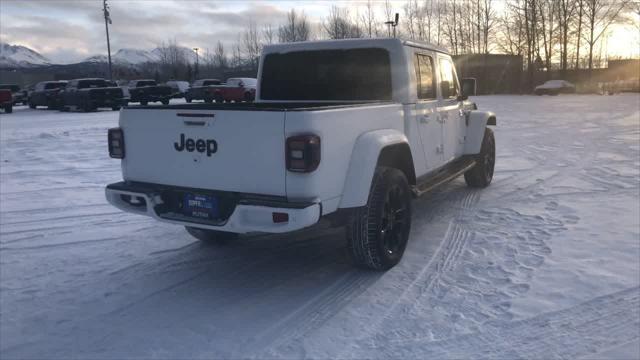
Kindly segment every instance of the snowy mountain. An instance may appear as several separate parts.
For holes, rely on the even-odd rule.
[[[161,59],[163,50],[160,48],[156,48],[150,51],[139,49],[124,48],[119,50],[114,54],[112,56],[112,62],[123,66],[130,65],[137,65],[149,62],[156,62]],[[185,47],[178,47],[187,61],[191,63],[196,63],[196,54],[192,49]],[[84,62],[107,62],[108,60],[107,55],[94,55],[84,60]]]
[[[4,43],[0,43],[0,67],[9,68],[18,68],[31,67],[51,64],[51,61],[37,52],[27,47],[19,45],[12,45]]]

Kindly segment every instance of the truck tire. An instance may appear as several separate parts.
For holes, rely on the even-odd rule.
[[[164,105],[169,105],[170,101],[169,99],[165,99],[160,102]]]
[[[467,185],[471,187],[482,188],[486,187],[491,183],[493,176],[495,164],[495,140],[493,132],[490,128],[486,128],[484,135],[480,153],[476,157],[476,165],[471,169],[464,173],[464,177]]]
[[[37,106],[33,103],[30,101],[28,103],[29,108],[32,109],[36,109]]]
[[[375,171],[372,182],[367,203],[365,206],[355,209],[347,227],[347,234],[348,250],[355,265],[375,270],[387,270],[393,267],[401,260],[407,244],[411,225],[411,194],[407,179],[403,172],[394,168],[378,166]]]
[[[118,111],[122,108],[120,106],[112,106],[112,111]]]
[[[6,105],[4,109],[5,111],[5,113],[12,113],[13,109],[13,105],[11,104],[7,104],[9,105]]]
[[[147,106],[148,105],[148,101],[140,101],[140,104],[143,106]]]
[[[218,103],[223,103],[224,101],[224,99],[221,94],[217,94],[215,98],[215,102]]]
[[[204,102],[207,103],[212,103],[213,101],[213,99],[211,97],[207,96],[204,97]]]
[[[192,101],[193,100],[189,97],[186,97],[185,95],[185,99],[187,103],[191,103]]]
[[[235,233],[219,231],[197,228],[195,227],[185,226],[186,231],[191,235],[204,243],[211,244],[224,245],[232,241],[237,239],[239,235]]]

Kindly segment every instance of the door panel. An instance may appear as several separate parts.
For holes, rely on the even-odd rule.
[[[443,143],[444,147],[443,151],[444,161],[446,163],[462,155],[464,147],[465,122],[462,107],[462,102],[457,100],[459,93],[459,85],[454,65],[450,59],[446,57],[438,57],[439,64],[440,86],[440,91],[441,97],[438,107],[438,112],[442,118],[443,132]],[[446,81],[449,85],[450,90],[447,98],[443,86]]]
[[[416,119],[420,134],[423,150],[425,155],[427,172],[433,170],[439,167],[443,164],[444,160],[442,151],[443,147],[442,141],[443,129],[442,123],[437,111],[438,103],[436,92],[436,76],[433,57],[426,54],[416,54],[414,59],[417,83]]]

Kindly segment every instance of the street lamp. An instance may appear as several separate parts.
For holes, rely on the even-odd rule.
[[[112,80],[112,65],[110,47],[109,33],[108,26],[108,25],[113,23],[110,17],[109,7],[107,3],[107,0],[103,0],[103,12],[105,23],[106,35],[108,50],[108,59],[109,75],[109,79]]]
[[[196,64],[194,74],[194,78],[197,78],[197,76],[199,68],[199,56],[198,52],[199,48],[196,47],[192,49],[195,51],[196,55]]]

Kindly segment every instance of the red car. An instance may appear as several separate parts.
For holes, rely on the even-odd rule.
[[[13,99],[11,91],[7,89],[0,89],[0,106],[4,109],[6,113],[11,113],[13,109]]]
[[[231,78],[227,80],[226,84],[210,86],[206,89],[207,93],[205,99],[206,102],[210,102],[214,100],[217,102],[239,102],[244,101],[249,102],[254,101],[257,82],[256,78]]]

